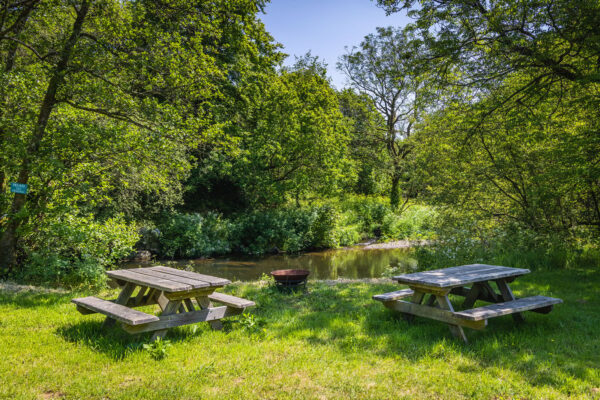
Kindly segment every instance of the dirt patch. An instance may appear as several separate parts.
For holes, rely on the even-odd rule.
[[[332,286],[340,284],[359,283],[370,283],[375,284],[388,283],[392,282],[390,278],[369,278],[355,279],[340,278],[333,280],[328,280],[308,281],[311,282],[321,282],[327,285]]]
[[[11,293],[31,292],[44,293],[52,293],[65,294],[70,292],[64,289],[48,288],[30,285],[25,285],[17,284],[13,282],[0,282],[0,291]]]
[[[40,395],[40,398],[45,400],[52,399],[57,399],[62,398],[66,396],[66,394],[59,391],[48,390],[46,391]]]
[[[368,250],[385,249],[408,248],[418,246],[422,246],[431,244],[431,241],[424,240],[416,241],[400,240],[388,242],[380,243],[374,243],[365,245],[362,249]]]

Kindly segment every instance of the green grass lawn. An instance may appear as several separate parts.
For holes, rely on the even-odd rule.
[[[465,345],[453,339],[446,324],[418,318],[409,324],[371,299],[371,295],[399,289],[395,284],[349,283],[333,285],[311,281],[308,293],[282,294],[263,284],[233,284],[227,287],[227,292],[256,301],[257,305],[252,311],[263,328],[252,328],[251,322],[230,324],[228,331],[211,331],[206,323],[171,330],[166,338],[171,344],[165,358],[158,360],[140,344],[149,342],[150,335],[130,336],[116,327],[102,332],[100,315],[80,315],[68,300],[83,293],[17,292],[0,291],[0,397],[10,399],[64,398],[75,399],[304,399],[347,399],[450,398],[507,399],[600,398],[600,271],[589,269],[532,272],[511,284],[516,296],[543,294],[562,298],[564,302],[548,315],[526,313],[526,323],[516,326],[510,316],[492,319],[485,331],[465,330],[471,344]],[[116,293],[107,291],[99,295],[111,296]]]

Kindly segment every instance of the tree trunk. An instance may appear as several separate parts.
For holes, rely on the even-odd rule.
[[[393,210],[395,210],[398,208],[400,201],[400,172],[398,166],[394,166],[394,169],[392,175],[392,180],[390,196],[390,203]]]
[[[38,1],[33,1],[22,10],[17,22],[13,28],[13,36],[18,37],[23,30],[30,15]],[[6,61],[4,68],[4,72],[7,73],[11,72],[15,64],[16,56],[19,45],[15,40],[9,43],[7,52]],[[4,196],[6,189],[5,185],[6,179],[6,172],[3,170],[4,166],[0,162],[0,196]],[[7,87],[2,87],[0,90],[0,118],[3,117],[6,100]],[[4,146],[5,135],[0,127],[0,150],[4,155],[5,151]],[[0,201],[0,206],[3,204]]]
[[[32,158],[36,155],[43,139],[49,118],[57,102],[56,95],[58,89],[63,82],[73,50],[78,40],[90,5],[89,1],[84,0],[77,12],[77,17],[73,25],[73,29],[60,54],[60,59],[54,70],[39,111],[37,122],[34,128],[32,137],[29,143],[26,154],[22,160],[17,182],[27,184],[29,179]],[[23,212],[26,202],[26,194],[14,194],[8,225],[0,238],[0,272],[4,274],[15,269],[17,237],[17,231],[24,217]]]

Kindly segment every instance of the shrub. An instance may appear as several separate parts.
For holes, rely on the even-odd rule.
[[[310,209],[292,208],[283,208],[275,210],[256,211],[240,215],[233,221],[232,244],[239,252],[249,254],[262,254],[269,251],[280,250],[291,252],[297,252],[311,247],[313,241],[310,228],[315,218],[314,214]]]
[[[332,205],[324,205],[314,209],[315,217],[311,224],[310,231],[312,238],[312,243],[313,247],[322,248],[334,248],[339,246],[339,232],[337,231],[338,225],[339,213]]]
[[[382,197],[354,196],[350,196],[339,203],[342,213],[346,214],[350,217],[348,221],[359,225],[361,231],[365,237],[377,237],[381,236],[381,230],[385,217],[394,213],[389,204],[389,200]]]
[[[138,238],[134,224],[125,223],[121,217],[111,218],[101,222],[95,220],[91,215],[85,216],[63,215],[53,220],[49,221],[29,231],[25,238],[24,252],[26,256],[24,266],[17,278],[29,283],[74,286],[84,285],[95,286],[102,284],[105,280],[105,270],[130,254]]]
[[[427,239],[431,239],[435,237],[435,225],[436,213],[434,209],[427,206],[417,205],[413,205],[408,208],[400,215],[390,212],[384,216],[381,226],[381,233],[384,238],[389,239],[408,239],[412,240]]]
[[[484,226],[468,215],[462,215],[462,219],[459,223],[453,216],[440,219],[440,226],[439,239],[433,245],[417,248],[415,254],[420,266],[427,269],[440,268],[464,264],[479,263],[502,265],[516,268],[539,269],[551,269],[575,266],[582,262],[588,264],[600,263],[600,259],[595,258],[593,251],[578,250],[576,245],[567,237],[553,233],[544,233],[536,232],[516,223],[511,224]]]
[[[150,244],[156,232],[161,232],[158,236],[161,257],[187,258],[234,252],[256,255],[281,251],[293,253],[313,248],[332,248],[357,244],[361,239],[380,236],[386,239],[414,239],[433,238],[436,212],[430,207],[414,205],[401,215],[394,213],[387,203],[387,199],[379,197],[351,196],[342,201],[332,199],[319,201],[316,205],[297,207],[282,207],[275,209],[249,211],[235,216],[228,220],[215,213],[201,214],[173,214],[166,217],[157,225],[157,229],[144,229],[143,242]]]
[[[361,233],[359,225],[343,225],[337,228],[337,241],[340,246],[350,246],[356,244],[360,242],[362,238],[362,233]]]
[[[215,213],[208,213],[205,215],[176,213],[167,216],[159,223],[157,228],[160,233],[158,239],[160,246],[160,251],[162,255],[167,257],[190,258],[206,256],[217,254],[224,254],[231,251],[230,240],[231,223]]]

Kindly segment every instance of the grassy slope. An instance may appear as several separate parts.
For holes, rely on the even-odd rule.
[[[470,398],[493,399],[518,398],[600,398],[600,344],[598,330],[600,323],[600,270],[536,271],[515,281],[513,288],[517,296],[543,294],[562,297],[566,301],[547,316],[527,312],[525,325],[515,326],[510,316],[491,320],[485,332],[466,330],[471,342],[467,347],[451,339],[447,326],[437,322],[419,319],[409,325],[369,297],[374,294],[397,289],[395,285],[356,283],[329,286],[323,283],[312,283],[308,295],[284,295],[258,284],[233,284],[228,291],[257,301],[255,314],[266,322],[266,334],[252,334],[238,326],[229,333],[211,331],[204,323],[194,333],[191,327],[173,329],[167,337],[173,343],[166,358],[157,362],[148,352],[135,347],[136,343],[149,340],[149,336],[132,337],[115,328],[106,333],[99,330],[100,315],[81,316],[69,301],[75,294],[29,292],[18,294],[0,292],[0,398],[92,398],[96,399],[231,398],[313,399],[366,398]]]

